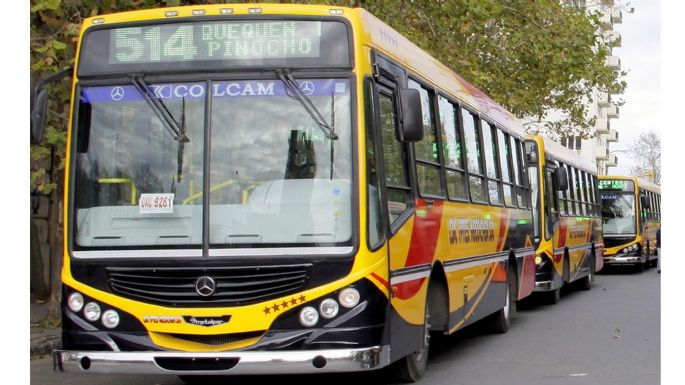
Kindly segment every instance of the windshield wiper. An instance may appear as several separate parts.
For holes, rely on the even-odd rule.
[[[182,125],[182,123],[177,122],[164,103],[153,92],[149,90],[149,85],[143,80],[143,75],[137,74],[131,76],[132,83],[158,117],[164,126],[172,136],[174,140],[187,143],[191,140],[185,135],[185,129]]]
[[[327,138],[331,140],[336,140],[340,137],[335,133],[334,127],[328,123],[310,99],[301,90],[289,69],[280,69],[275,70],[276,74],[297,101],[298,100]]]
[[[185,98],[182,99],[181,122],[179,123],[170,112],[165,104],[150,90],[148,85],[141,74],[133,74],[131,78],[132,83],[158,117],[163,125],[171,135],[173,139],[178,142],[177,165],[177,180],[180,184],[182,177],[182,173],[185,143],[191,142],[186,135],[185,102]]]

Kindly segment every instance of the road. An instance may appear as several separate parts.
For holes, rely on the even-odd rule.
[[[660,384],[660,275],[651,269],[643,273],[636,273],[612,270],[598,276],[591,291],[565,290],[558,305],[544,305],[531,300],[521,305],[509,333],[501,335],[490,334],[475,325],[446,338],[433,339],[427,373],[418,384],[445,385],[586,385],[641,385]],[[78,375],[53,372],[51,359],[46,358],[31,361],[31,385],[181,385],[181,380],[174,376],[94,375]],[[391,384],[385,371],[368,374],[293,376],[264,376],[257,381],[264,383],[295,384],[323,383],[327,385],[346,384]],[[250,384],[257,379],[247,377],[237,378],[233,377],[222,383],[231,385]]]

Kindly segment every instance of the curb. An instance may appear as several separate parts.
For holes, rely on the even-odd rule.
[[[60,329],[42,329],[38,328],[37,330],[32,327],[31,330],[30,357],[33,359],[52,354],[53,350],[61,349],[62,345]]]

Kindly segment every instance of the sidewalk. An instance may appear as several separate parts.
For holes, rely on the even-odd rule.
[[[53,350],[61,348],[61,330],[59,327],[43,326],[48,313],[48,308],[47,304],[41,304],[31,300],[30,307],[30,358],[34,359],[51,354]]]

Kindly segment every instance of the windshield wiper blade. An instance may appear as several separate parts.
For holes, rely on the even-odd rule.
[[[331,140],[336,140],[339,138],[334,129],[325,119],[309,97],[303,93],[289,70],[285,69],[279,69],[275,71],[280,80],[283,82],[288,91],[293,94],[293,97],[298,100],[327,138]]]
[[[135,74],[131,76],[131,82],[158,117],[164,126],[176,141],[187,143],[191,140],[185,135],[184,129],[180,123],[175,119],[161,99],[149,90],[149,85],[144,80],[142,74]]]

